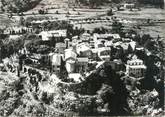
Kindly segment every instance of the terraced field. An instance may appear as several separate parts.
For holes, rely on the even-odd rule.
[[[43,0],[34,8],[36,9],[40,9],[41,7],[48,8],[54,8],[52,7],[56,8],[63,7],[67,7],[68,6],[68,2],[67,1],[69,0]]]
[[[142,26],[141,29],[142,27],[141,33],[146,33],[150,34],[155,37],[158,35],[160,35],[160,36],[165,38],[165,9],[153,8],[142,8],[142,10],[140,11],[131,12],[129,11],[124,11],[118,12],[117,11],[116,16],[119,17],[131,20],[142,21],[149,19],[154,22],[158,22],[153,25],[149,26]]]

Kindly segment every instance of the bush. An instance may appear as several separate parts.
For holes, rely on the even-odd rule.
[[[112,16],[113,14],[113,12],[111,8],[110,10],[108,10],[107,14],[108,16]]]

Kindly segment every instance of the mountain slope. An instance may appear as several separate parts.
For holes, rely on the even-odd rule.
[[[21,12],[26,11],[35,7],[41,0],[1,0],[1,5],[2,3],[1,9],[2,11],[6,11],[9,12],[9,11],[17,13],[15,12]]]

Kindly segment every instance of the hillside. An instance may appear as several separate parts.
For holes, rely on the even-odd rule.
[[[1,10],[4,11],[11,12],[9,11],[13,12],[18,13],[16,12],[21,12],[26,11],[35,7],[41,0],[1,0],[1,5],[2,3]]]
[[[155,113],[149,113],[155,110],[157,114],[161,115],[161,102],[159,99],[161,95],[163,90],[158,91],[154,90],[149,90],[143,87],[145,81],[141,81],[138,83],[134,80],[130,80],[126,77],[112,69],[110,64],[107,62],[86,78],[84,82],[78,84],[62,82],[58,79],[56,75],[52,75],[51,77],[47,77],[46,75],[42,75],[38,72],[34,70],[34,75],[23,76],[19,78],[12,74],[6,76],[6,72],[0,73],[1,80],[0,95],[1,95],[0,102],[0,116],[29,116],[63,116],[68,116],[72,117],[74,115],[78,116],[82,116],[110,115],[114,116],[117,115],[144,115],[151,114],[155,115]],[[153,86],[158,89],[160,86],[160,84]],[[36,81],[32,80],[35,76]],[[133,83],[134,81],[134,85],[130,85]],[[51,84],[48,82],[52,81]]]
[[[1,14],[0,15],[0,28],[4,28],[6,26],[11,26],[14,22],[10,19],[9,19],[7,15]]]

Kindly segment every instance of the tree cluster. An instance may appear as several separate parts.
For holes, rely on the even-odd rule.
[[[79,0],[80,3],[91,6],[92,8],[105,4],[103,3],[108,3],[110,1],[108,0]]]
[[[6,57],[10,57],[12,54],[17,53],[20,49],[21,48],[24,46],[24,40],[23,40],[20,38],[16,40],[7,41],[9,42],[5,43],[2,42],[0,46],[1,50],[0,49],[1,53],[1,57],[2,59]]]
[[[35,7],[41,0],[1,0],[2,4],[3,5],[1,9],[3,9],[3,11],[8,11],[6,12],[12,11],[10,12],[19,13],[25,11],[26,11]]]

